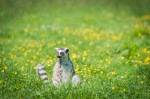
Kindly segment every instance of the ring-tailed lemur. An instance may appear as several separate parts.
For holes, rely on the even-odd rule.
[[[69,49],[67,48],[54,48],[57,50],[58,54],[58,60],[55,65],[53,71],[53,76],[52,81],[54,86],[58,87],[61,83],[65,83],[69,81],[71,79],[72,79],[72,83],[75,85],[81,84],[80,83],[81,81],[79,77],[75,72],[72,61],[70,60],[69,55]],[[46,71],[45,71],[43,66],[40,63],[37,67],[37,72],[39,76],[43,81],[44,79],[44,82],[48,82],[48,79]]]

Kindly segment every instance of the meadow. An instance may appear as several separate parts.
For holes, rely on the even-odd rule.
[[[28,0],[1,0],[0,3],[0,99],[71,99],[143,99],[150,99],[150,5],[150,0],[81,0]],[[51,83],[52,75],[52,70],[57,60],[57,53],[54,47],[68,47],[70,50],[70,57],[73,62],[76,73],[81,77],[83,83],[78,86],[72,86],[71,84],[63,85],[59,88],[55,88]],[[49,77],[50,83],[46,84],[41,81],[36,74],[36,66],[40,63],[44,65]]]

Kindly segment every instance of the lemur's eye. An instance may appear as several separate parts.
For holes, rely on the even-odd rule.
[[[60,52],[61,55],[65,54],[63,53],[65,52]]]

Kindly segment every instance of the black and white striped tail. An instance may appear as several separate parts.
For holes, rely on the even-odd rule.
[[[38,64],[36,68],[37,72],[38,75],[40,79],[42,79],[46,84],[48,81],[48,77],[43,65],[39,64]]]

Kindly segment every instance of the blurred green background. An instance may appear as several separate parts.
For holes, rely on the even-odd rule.
[[[150,33],[150,0],[0,0],[0,91],[0,98],[5,99],[12,98],[25,98],[29,99],[34,98],[48,99],[51,98],[62,99],[66,98],[85,99],[114,98],[112,99],[125,98],[129,98],[133,99],[137,98],[150,99],[150,85]],[[57,61],[55,47],[66,47],[70,48],[70,56],[72,61],[73,61],[76,72],[82,79],[82,84],[76,87],[72,87],[70,84],[57,88],[53,87],[51,83],[52,74],[52,70],[55,63]],[[37,77],[35,68],[38,63],[42,63],[45,67],[51,84],[45,84]]]

